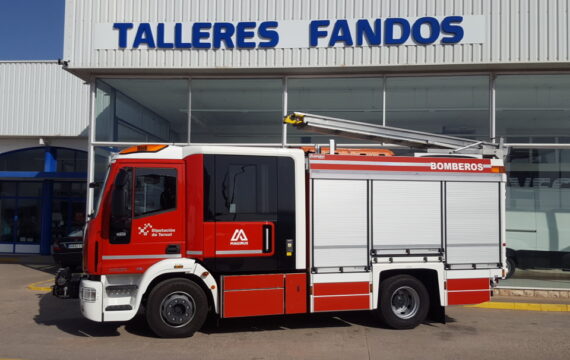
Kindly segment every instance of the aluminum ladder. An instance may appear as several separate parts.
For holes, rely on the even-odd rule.
[[[508,154],[502,142],[493,143],[443,135],[429,133],[405,129],[365,123],[325,116],[298,112],[294,112],[284,117],[284,123],[290,124],[299,129],[324,134],[389,144],[395,144],[417,149],[422,149],[432,154],[459,155],[481,155],[485,157],[493,157],[502,159]]]

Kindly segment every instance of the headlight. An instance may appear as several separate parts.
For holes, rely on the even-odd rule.
[[[82,301],[89,302],[95,302],[96,300],[96,289],[87,287],[82,287],[81,290],[80,296]]]

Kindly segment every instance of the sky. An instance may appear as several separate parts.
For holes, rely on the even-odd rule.
[[[0,60],[55,60],[63,57],[64,10],[65,0],[0,0]]]

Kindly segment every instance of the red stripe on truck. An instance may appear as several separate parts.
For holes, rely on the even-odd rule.
[[[259,289],[282,288],[284,287],[284,274],[270,274],[266,275],[255,275],[233,276],[228,276],[224,277],[224,291],[233,290]]]
[[[329,311],[359,310],[365,310],[370,309],[370,295],[355,295],[353,296],[341,296],[319,297],[314,297],[314,312]]]
[[[364,294],[368,294],[370,290],[369,282],[347,282],[343,283],[317,283],[313,285],[313,295],[317,296],[334,295]]]
[[[452,292],[448,292],[448,305],[458,305],[477,304],[485,302],[490,301],[490,290],[486,290],[482,291],[474,291]]]
[[[263,289],[259,290],[232,291],[224,292],[223,315],[225,318],[234,317],[257,316],[266,315],[275,315],[284,313],[284,289]]]
[[[447,287],[448,291],[465,290],[477,290],[490,289],[490,278],[476,278],[472,279],[447,279]]]

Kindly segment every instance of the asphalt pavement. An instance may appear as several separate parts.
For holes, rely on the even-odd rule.
[[[336,313],[220,320],[208,322],[202,331],[187,339],[157,339],[147,328],[143,318],[139,317],[128,323],[95,323],[81,317],[77,300],[63,300],[55,298],[46,291],[51,282],[55,268],[48,264],[23,264],[16,261],[0,261],[0,303],[2,307],[0,319],[0,359],[154,359],[358,359],[568,359],[570,355],[570,312],[545,312],[453,307],[447,308],[447,323],[426,323],[413,330],[397,331],[382,327],[370,312]]]

